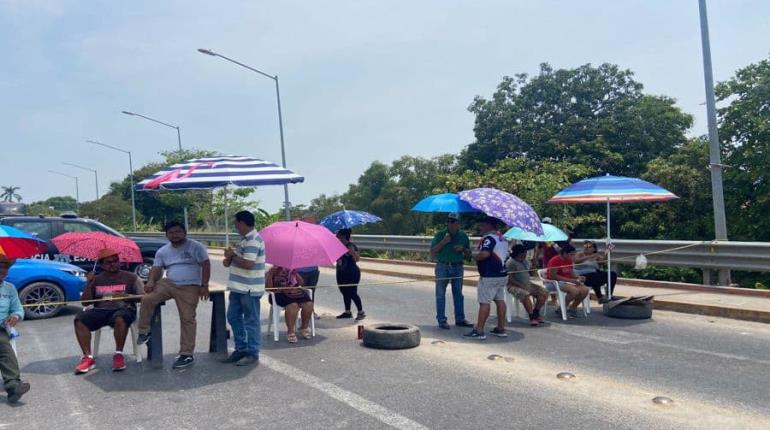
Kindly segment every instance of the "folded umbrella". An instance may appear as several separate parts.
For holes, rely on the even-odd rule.
[[[22,230],[10,226],[0,225],[0,254],[10,259],[25,258],[38,254],[47,252],[47,246],[45,241],[34,236]]]
[[[381,218],[368,212],[352,210],[343,210],[331,214],[321,219],[319,223],[330,230],[334,233],[342,229],[349,229],[363,224],[382,222]]]
[[[266,262],[278,266],[290,269],[295,269],[305,267],[334,265],[339,258],[347,252],[347,248],[324,226],[298,221],[284,221],[274,223],[266,227],[259,232],[265,243],[265,252]]]
[[[129,239],[100,232],[68,232],[53,238],[52,241],[62,255],[63,254],[85,258],[89,260],[96,261],[100,250],[107,248],[117,252],[121,262],[128,263],[137,263],[143,261],[141,253],[135,242]]]

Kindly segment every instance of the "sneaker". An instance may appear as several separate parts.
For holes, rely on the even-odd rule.
[[[361,312],[358,312],[356,317],[355,319],[356,321],[360,321],[366,318],[366,315],[364,311],[359,311]]]
[[[126,369],[126,361],[124,355],[121,353],[115,353],[113,356],[112,366],[112,370],[115,371],[121,371]]]
[[[609,302],[609,299],[606,297],[601,297],[598,299],[598,303],[601,304],[605,304]]]
[[[538,317],[534,317],[529,319],[529,325],[532,326],[537,326],[540,324],[538,320]]]
[[[28,382],[19,382],[15,388],[8,390],[7,395],[8,395],[7,400],[9,404],[17,403],[23,395],[29,391],[31,387]]]
[[[464,334],[464,337],[473,338],[479,340],[486,340],[486,336],[483,332],[479,332],[475,329],[474,328],[471,332]]]
[[[466,320],[464,320],[462,321],[456,322],[456,326],[461,327],[466,327],[470,328],[474,327],[474,325]]]
[[[147,344],[150,338],[151,334],[150,332],[143,334],[139,334],[138,338],[137,339],[137,345],[142,345]]]
[[[242,358],[247,355],[247,354],[241,351],[233,351],[227,358],[220,360],[223,363],[236,363]]]
[[[496,328],[492,329],[490,333],[495,336],[500,337],[508,337],[508,335],[505,329],[500,329],[502,328],[494,327]]]
[[[438,325],[439,328],[447,330],[451,329],[450,325],[445,321],[441,321],[443,322],[439,322]]]
[[[568,319],[569,318],[576,318],[578,317],[577,310],[575,309],[571,309],[571,308],[567,310]]]
[[[258,356],[256,355],[246,355],[241,358],[234,364],[237,366],[247,366],[255,364],[255,363],[258,364]]]
[[[350,311],[346,311],[342,313],[339,315],[335,317],[338,319],[347,319],[352,318],[352,314]]]
[[[187,355],[178,355],[172,366],[173,369],[183,369],[189,367],[194,364],[194,360],[193,356]]]
[[[83,356],[78,364],[75,369],[75,374],[82,374],[86,373],[95,367],[95,359],[91,356]]]
[[[536,318],[536,319],[539,324],[541,324],[545,323],[545,319],[544,316],[541,315]]]

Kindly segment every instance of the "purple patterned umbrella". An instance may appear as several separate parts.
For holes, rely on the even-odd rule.
[[[517,227],[530,232],[540,235],[544,234],[539,216],[536,213],[528,204],[516,196],[506,192],[491,188],[478,188],[459,192],[460,199],[468,203],[473,207],[485,213],[486,215],[494,217],[504,222],[510,227]]]

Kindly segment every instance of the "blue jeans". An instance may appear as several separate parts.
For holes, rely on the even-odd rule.
[[[235,346],[235,350],[241,352],[252,355],[258,355],[261,343],[260,299],[262,295],[256,296],[231,291],[229,297],[229,304],[227,312],[227,319],[232,329]]]
[[[464,272],[462,264],[453,265],[437,262],[435,269],[435,275],[437,279],[435,285],[436,311],[436,318],[439,323],[448,321],[445,313],[446,303],[446,291],[447,285],[451,282],[451,289],[453,298],[455,318],[455,323],[465,321],[464,306],[464,298],[462,293],[463,279],[462,279]],[[454,278],[452,280],[444,278]]]

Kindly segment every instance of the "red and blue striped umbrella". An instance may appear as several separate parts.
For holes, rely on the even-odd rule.
[[[646,202],[665,201],[678,198],[678,196],[663,188],[638,178],[607,175],[585,179],[571,185],[558,193],[548,201],[552,203],[606,203],[607,226],[606,226],[608,251],[611,251],[611,221],[610,203]],[[611,272],[609,267],[611,263],[611,252],[608,252],[608,278],[607,282],[609,295],[612,299],[612,293],[609,289]]]
[[[614,203],[656,201],[664,201],[678,198],[678,196],[663,188],[638,178],[607,175],[585,179],[571,185],[558,193],[548,201],[552,203]]]
[[[9,259],[24,258],[30,257],[37,254],[47,252],[47,247],[46,242],[22,230],[10,226],[0,225],[0,255],[4,256]]]

